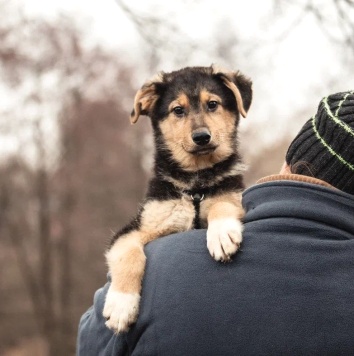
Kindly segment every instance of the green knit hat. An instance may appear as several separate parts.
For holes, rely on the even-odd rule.
[[[324,98],[320,103],[316,115],[307,121],[293,141],[290,145],[286,155],[286,161],[291,167],[293,173],[311,176],[325,181],[337,188],[350,194],[354,194],[354,91],[345,92],[334,94]]]

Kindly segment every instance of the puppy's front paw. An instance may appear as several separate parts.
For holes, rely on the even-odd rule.
[[[229,261],[231,256],[237,252],[242,241],[242,237],[243,225],[239,220],[230,218],[221,219],[213,220],[209,223],[207,233],[207,246],[210,253],[213,258],[218,261]]]
[[[134,323],[137,320],[140,299],[140,295],[131,293],[124,293],[114,290],[110,287],[107,294],[104,308],[103,312],[103,316],[107,319],[106,326],[111,329],[116,333],[125,332],[129,330],[130,325]]]

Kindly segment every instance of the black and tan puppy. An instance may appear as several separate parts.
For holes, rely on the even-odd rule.
[[[239,114],[245,117],[251,103],[252,95],[251,81],[239,72],[230,72],[212,67],[191,67],[168,73],[161,73],[143,86],[136,94],[134,106],[131,116],[131,122],[136,123],[140,115],[148,115],[151,119],[155,142],[155,156],[154,175],[150,182],[145,200],[136,218],[113,237],[110,248],[106,255],[112,282],[106,298],[103,314],[107,320],[106,325],[116,332],[126,331],[137,318],[142,281],[145,265],[144,245],[157,238],[173,233],[201,227],[207,229],[207,248],[216,261],[227,261],[238,249],[242,240],[242,228],[241,219],[244,214],[241,203],[241,193],[244,187],[242,174],[244,167],[238,152],[237,133]]]

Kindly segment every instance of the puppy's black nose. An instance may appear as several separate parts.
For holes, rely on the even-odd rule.
[[[195,132],[192,134],[192,138],[193,140],[196,144],[201,146],[206,145],[210,142],[211,136],[208,130],[204,130],[202,131]]]

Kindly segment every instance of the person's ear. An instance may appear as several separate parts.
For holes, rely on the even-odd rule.
[[[292,174],[291,169],[291,168],[287,163],[285,160],[281,168],[280,173],[281,174]]]

